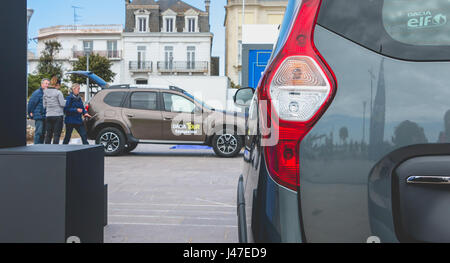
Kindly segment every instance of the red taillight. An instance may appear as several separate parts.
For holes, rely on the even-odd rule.
[[[266,132],[262,139],[274,136],[273,132],[267,132],[269,130],[278,132],[278,139],[277,143],[264,146],[265,150],[266,163],[269,173],[276,182],[290,189],[297,191],[299,187],[299,172],[300,168],[299,147],[302,140],[329,106],[336,92],[337,84],[333,73],[314,45],[314,29],[322,0],[303,0],[290,33],[283,47],[266,70],[258,90],[259,102],[264,101],[268,103],[260,103],[261,113],[267,112],[267,119],[261,118],[263,128]]]
[[[88,113],[89,109],[89,105],[88,103],[85,107],[85,109]]]

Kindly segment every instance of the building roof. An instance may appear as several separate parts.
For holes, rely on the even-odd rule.
[[[134,5],[151,5],[155,4],[155,1],[153,0],[133,0],[130,2]]]
[[[198,12],[203,12],[203,11],[188,4],[182,1],[178,0],[161,0],[157,1],[153,0],[133,0],[130,4],[137,5],[159,5],[159,7],[162,13],[168,9],[170,9],[178,13],[180,12],[184,12],[190,9],[192,9]]]
[[[190,9],[192,9],[198,12],[203,12],[203,11],[188,4],[182,1],[178,0],[160,0],[159,2],[161,11],[163,12],[168,9],[170,9],[178,13],[183,13]],[[163,5],[161,4],[165,2],[167,2],[167,4]],[[167,5],[170,3],[172,3],[172,5]]]

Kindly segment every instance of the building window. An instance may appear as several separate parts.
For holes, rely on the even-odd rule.
[[[171,46],[166,46],[165,49],[165,59],[164,66],[166,70],[171,69],[169,70],[173,69],[173,47]]]
[[[146,50],[146,46],[138,46],[137,49],[137,69],[145,69]]]
[[[165,20],[166,32],[174,32],[174,18],[166,18]]]
[[[135,32],[150,32],[149,25],[150,11],[144,9],[140,9],[135,12],[134,11],[135,19]]]
[[[138,18],[138,31],[141,32],[147,32],[147,18],[141,17],[142,18]]]
[[[195,50],[196,50],[195,46],[188,46],[187,49],[187,69],[195,69]]]
[[[83,41],[83,50],[85,54],[86,55],[92,53],[93,49],[93,41]]]
[[[111,40],[113,41],[107,41],[107,54],[108,58],[117,58],[119,57],[118,50],[117,41],[115,40]]]
[[[186,31],[191,32],[196,32],[196,19],[194,18],[188,18],[187,21],[188,30]]]
[[[146,85],[148,84],[148,80],[146,79],[136,79],[135,82],[136,85]]]

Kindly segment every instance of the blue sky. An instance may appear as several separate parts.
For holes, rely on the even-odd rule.
[[[125,0],[27,0],[28,8],[34,9],[34,13],[30,22],[29,31],[30,37],[36,37],[40,28],[58,25],[69,25],[73,24],[73,6],[83,7],[77,11],[81,21],[77,24],[125,24]],[[211,30],[214,34],[214,38],[212,56],[220,56],[221,64],[221,75],[223,75],[224,67],[225,33],[225,29],[223,25],[225,13],[226,0],[213,0],[211,3],[211,13],[210,18]],[[187,3],[204,11],[204,0],[183,0]],[[35,51],[36,44],[30,43],[30,49]]]

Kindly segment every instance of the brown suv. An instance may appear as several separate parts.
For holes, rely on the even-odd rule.
[[[89,114],[94,117],[86,123],[89,139],[95,140],[97,144],[105,145],[105,155],[117,155],[129,152],[135,149],[139,143],[160,144],[183,144],[206,145],[212,146],[217,155],[223,157],[233,157],[239,154],[243,146],[245,130],[245,115],[237,113],[229,113],[213,109],[195,98],[184,90],[173,86],[159,88],[124,85],[106,87],[92,98],[87,107]]]

